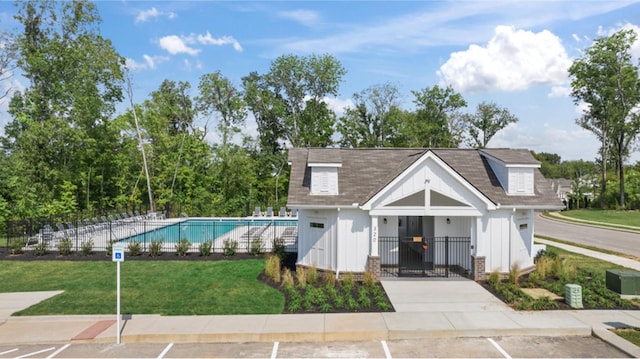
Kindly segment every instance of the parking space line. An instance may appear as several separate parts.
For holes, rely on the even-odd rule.
[[[175,344],[173,343],[169,343],[165,348],[159,355],[157,358],[158,359],[162,359],[168,352],[172,347]]]
[[[19,348],[16,348],[2,352],[0,352],[0,355],[8,354],[19,350]]]
[[[49,359],[53,358],[59,354],[61,352],[70,346],[71,345],[70,343],[63,346],[53,353],[46,358]]]
[[[275,359],[277,356],[278,349],[279,343],[280,342],[274,342],[274,344],[272,350],[271,359]]]
[[[497,343],[491,338],[487,338],[487,339],[506,359],[512,359],[508,353]]]
[[[381,343],[387,359],[392,359],[392,357],[390,351],[386,342],[386,341],[382,340]]]
[[[15,358],[18,359],[19,359],[35,355],[39,354],[53,350],[55,350],[55,347],[50,347],[52,348],[49,348],[38,351],[31,353],[26,354],[18,357]]]

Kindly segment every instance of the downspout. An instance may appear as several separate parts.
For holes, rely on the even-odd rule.
[[[336,257],[336,279],[339,279],[340,270],[339,267],[339,262],[340,264],[339,257],[340,250],[339,245],[339,232],[340,212],[340,208],[337,208],[336,225],[335,231],[336,235],[336,251],[335,249]]]
[[[512,271],[511,270],[512,264],[512,259],[513,233],[513,228],[515,224],[514,220],[516,209],[514,206],[512,209],[509,227],[509,257],[508,272]]]

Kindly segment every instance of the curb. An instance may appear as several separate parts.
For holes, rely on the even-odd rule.
[[[593,328],[592,335],[606,342],[629,355],[634,358],[640,358],[640,348],[632,343],[620,337],[614,333],[607,329],[599,329]]]

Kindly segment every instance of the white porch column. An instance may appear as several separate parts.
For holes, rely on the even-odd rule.
[[[373,256],[377,256],[379,255],[378,244],[378,236],[379,232],[378,223],[378,216],[372,216],[371,219],[371,238],[370,255]]]
[[[471,243],[475,248],[471,251],[472,255],[481,255],[479,256],[485,255],[484,250],[485,252],[485,244],[482,238],[482,217],[473,217],[472,221],[471,232]]]
[[[426,178],[424,184],[425,203],[424,204],[424,212],[426,215],[429,211],[431,206],[430,191],[431,193],[431,185],[429,177],[428,168],[425,168],[426,174]]]

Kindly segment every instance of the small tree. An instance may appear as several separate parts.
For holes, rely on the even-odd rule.
[[[468,129],[468,144],[473,147],[478,148],[486,148],[487,144],[496,133],[506,127],[511,123],[515,123],[519,120],[505,108],[501,107],[494,103],[481,102],[477,107],[476,113],[472,115],[470,114],[462,115]]]

